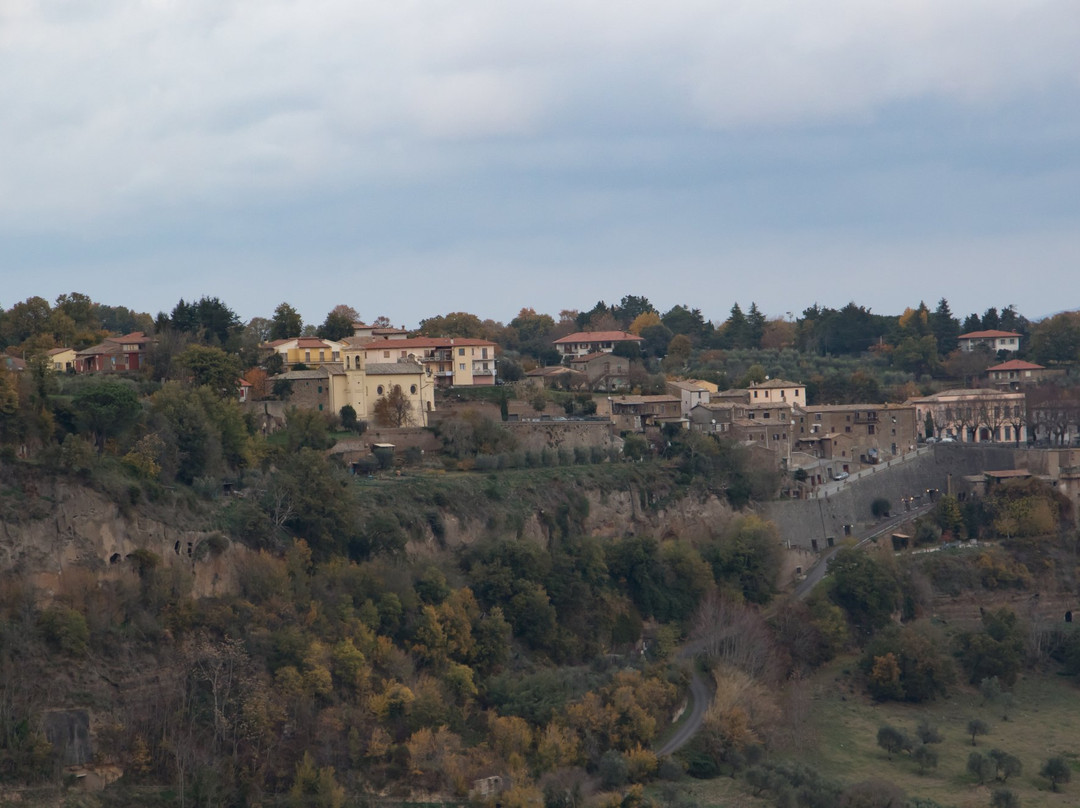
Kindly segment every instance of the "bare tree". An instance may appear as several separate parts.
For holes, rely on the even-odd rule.
[[[698,648],[712,660],[735,667],[758,679],[769,681],[774,680],[780,673],[779,657],[766,622],[757,610],[713,591],[705,599],[698,611],[691,635],[691,646]]]
[[[375,419],[379,425],[389,427],[402,427],[410,425],[413,419],[412,412],[412,405],[407,396],[399,385],[395,385],[392,389],[375,403],[374,408]]]

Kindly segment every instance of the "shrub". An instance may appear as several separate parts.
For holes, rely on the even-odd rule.
[[[83,656],[88,649],[89,631],[85,617],[79,612],[65,606],[53,606],[39,614],[38,624],[44,638],[62,652],[74,656]]]

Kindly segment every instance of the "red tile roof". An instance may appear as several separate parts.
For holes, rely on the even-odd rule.
[[[595,332],[577,332],[561,338],[554,341],[554,344],[586,343],[601,342],[636,341],[644,341],[643,338],[624,331],[597,331]]]
[[[476,338],[447,338],[413,337],[414,338],[391,340],[372,340],[362,345],[367,350],[406,350],[410,348],[442,348],[465,347],[495,347],[495,342]]]
[[[990,371],[1031,370],[1042,370],[1046,369],[1044,366],[1017,359],[1013,359],[986,369]]]
[[[1021,334],[1014,332],[995,330],[986,330],[982,331],[970,332],[959,336],[958,339],[980,339],[1003,338],[1013,337],[1020,338]]]

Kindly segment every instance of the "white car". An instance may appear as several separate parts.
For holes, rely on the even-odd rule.
[[[837,481],[845,480],[850,476],[848,472],[843,471],[838,473],[834,476],[834,480]]]

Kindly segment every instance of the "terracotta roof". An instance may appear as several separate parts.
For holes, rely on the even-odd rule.
[[[643,342],[643,338],[624,331],[597,331],[595,332],[577,332],[562,338],[555,340],[553,344],[587,343],[600,342],[634,341]]]
[[[119,354],[121,350],[118,343],[114,343],[111,339],[93,346],[90,346],[80,351],[76,352],[76,356],[86,356],[108,354]]]
[[[150,342],[151,338],[147,337],[143,332],[139,331],[129,333],[129,334],[107,338],[108,340],[120,343],[128,344],[137,343],[143,343]]]
[[[332,350],[336,347],[333,342],[319,338],[309,337],[302,337],[297,340],[297,344],[299,348],[328,348]]]
[[[966,333],[959,336],[958,339],[979,339],[1002,338],[1013,337],[1020,338],[1022,335],[1016,332],[1003,331],[999,330],[985,330]]]
[[[989,471],[985,472],[986,476],[999,479],[1019,478],[1030,477],[1034,475],[1031,471],[1022,469],[1013,469],[1011,470],[1007,470]]]
[[[5,367],[11,371],[22,371],[26,369],[26,365],[25,361],[19,358],[7,355],[0,355],[0,366]]]
[[[1044,366],[1017,359],[1013,359],[997,365],[987,368],[988,371],[1032,370],[1042,370],[1046,369]]]
[[[491,341],[477,338],[447,338],[413,337],[408,339],[390,340],[380,340],[370,339],[365,342],[362,338],[358,338],[367,350],[406,350],[410,348],[445,348],[468,347],[495,347],[495,343]]]
[[[50,350],[45,353],[49,356],[54,356],[73,349],[65,348],[55,348]]]

